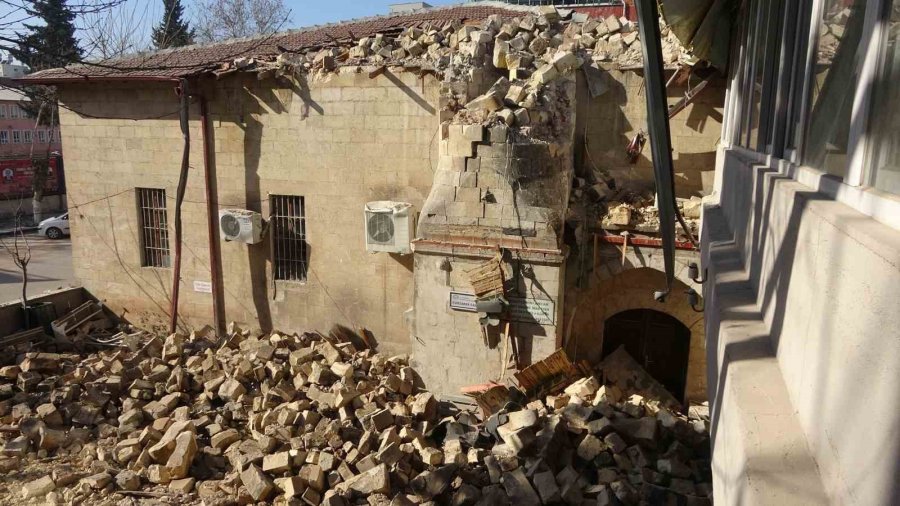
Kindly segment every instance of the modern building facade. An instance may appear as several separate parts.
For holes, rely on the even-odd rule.
[[[5,218],[13,213],[32,208],[32,201],[34,172],[32,158],[49,158],[49,170],[44,187],[48,196],[44,209],[53,210],[64,208],[63,188],[64,180],[61,172],[62,166],[62,146],[58,128],[45,125],[37,125],[35,119],[22,107],[28,96],[13,87],[0,85],[0,218]],[[3,73],[17,77],[21,77],[20,67],[3,63]],[[30,218],[31,213],[26,211]]]
[[[897,380],[900,363],[900,181],[898,167],[898,91],[900,3],[889,0],[825,0],[779,1],[748,0],[740,3],[732,51],[724,127],[717,169],[715,202],[706,209],[704,227],[706,327],[714,452],[715,491],[717,504],[827,504],[890,505],[900,502],[900,384]]]

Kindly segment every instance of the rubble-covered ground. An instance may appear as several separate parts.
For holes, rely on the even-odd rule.
[[[709,504],[711,493],[706,416],[686,417],[662,407],[663,403],[604,384],[602,371],[569,385],[565,390],[540,399],[513,401],[483,421],[480,413],[441,405],[421,387],[405,356],[387,357],[367,348],[364,340],[315,334],[254,336],[236,329],[222,345],[200,335],[145,339],[90,353],[5,353],[0,374],[0,432],[4,441],[0,464],[0,504],[251,504],[257,502],[318,505],[379,504],[516,504]]]

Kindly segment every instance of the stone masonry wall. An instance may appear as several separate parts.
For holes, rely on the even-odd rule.
[[[454,310],[449,307],[450,291],[471,293],[471,287],[464,273],[488,259],[461,255],[415,253],[416,312],[413,339],[413,364],[425,383],[436,395],[446,398],[461,397],[460,387],[499,379],[504,366],[503,360],[504,344],[501,335],[503,328],[490,327],[487,344],[483,338],[477,313]],[[522,296],[551,299],[555,305],[554,326],[523,322],[512,322],[510,326],[512,338],[509,353],[511,357],[514,351],[519,358],[517,366],[523,367],[546,357],[557,349],[558,333],[561,328],[563,301],[560,296],[560,281],[563,271],[560,265],[527,263],[534,273],[528,278],[520,277],[516,292]],[[451,270],[448,284],[447,273],[440,268],[445,258],[450,258]],[[516,370],[508,369],[505,376],[509,379]],[[510,368],[516,362],[510,361]]]
[[[268,194],[304,196],[310,267],[306,283],[272,282],[269,241],[254,246],[222,242],[222,251],[227,318],[252,327],[272,327],[290,330],[318,329],[326,332],[335,323],[369,328],[386,351],[409,352],[409,332],[403,315],[412,305],[412,258],[382,254],[372,255],[365,252],[363,208],[367,201],[392,200],[411,202],[417,211],[430,189],[436,156],[438,82],[428,76],[423,82],[411,74],[386,74],[370,80],[366,73],[341,73],[316,82],[277,86],[273,80],[258,81],[255,76],[218,81],[216,89],[204,89],[211,102],[220,207],[254,209],[269,217]],[[176,112],[179,104],[170,85],[135,85],[119,86],[93,84],[88,87],[66,87],[61,98],[70,107],[95,116],[114,116],[121,119],[90,119],[65,110],[61,112],[69,178],[75,273],[87,289],[137,324],[162,324],[169,308],[171,269],[142,268],[134,187],[165,188],[168,198],[168,217],[172,221],[182,145],[177,116],[143,119]],[[211,322],[211,295],[193,291],[193,281],[209,281],[208,247],[198,111],[193,106],[191,168],[184,212],[184,248],[180,311],[187,325]]]
[[[609,70],[603,72],[608,91],[592,100],[585,81],[579,73],[578,88],[578,107],[575,148],[576,152],[576,171],[580,176],[594,170],[607,170],[617,181],[619,187],[627,186],[640,190],[652,190],[654,183],[652,161],[649,138],[636,165],[628,162],[625,148],[638,131],[647,132],[646,98],[643,86],[643,73],[639,71]],[[688,198],[704,189],[704,176],[710,185],[715,168],[716,152],[721,133],[724,107],[725,80],[716,76],[688,107],[670,121],[676,182],[676,193],[678,197]],[[689,88],[684,84],[674,83],[669,89],[668,98],[670,106],[678,102]],[[700,82],[695,76],[689,83],[693,87]]]

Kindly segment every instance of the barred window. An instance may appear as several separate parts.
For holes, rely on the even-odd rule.
[[[170,266],[169,240],[168,235],[166,201],[165,189],[136,188],[136,195],[139,214],[139,227],[141,234],[142,267],[161,267],[165,268]]]
[[[271,212],[270,223],[273,240],[273,271],[275,280],[298,281],[305,281],[307,277],[308,259],[308,251],[305,232],[305,217],[304,198],[300,196],[270,195]]]

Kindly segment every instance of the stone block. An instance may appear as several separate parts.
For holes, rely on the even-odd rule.
[[[25,484],[22,488],[22,495],[24,499],[41,498],[45,496],[56,489],[56,485],[50,476],[48,475]]]
[[[481,203],[481,190],[476,187],[464,187],[460,186],[456,190],[455,202],[477,203]]]
[[[502,480],[502,484],[509,498],[511,503],[517,506],[537,506],[541,505],[541,500],[528,480],[521,468],[519,468],[503,474]]]
[[[336,488],[340,493],[345,493],[352,492],[364,496],[377,493],[386,494],[390,492],[390,478],[387,466],[384,464],[380,464],[337,485]]]
[[[274,482],[254,464],[250,464],[245,470],[240,473],[241,482],[247,490],[250,496],[256,501],[265,501],[274,489]]]

